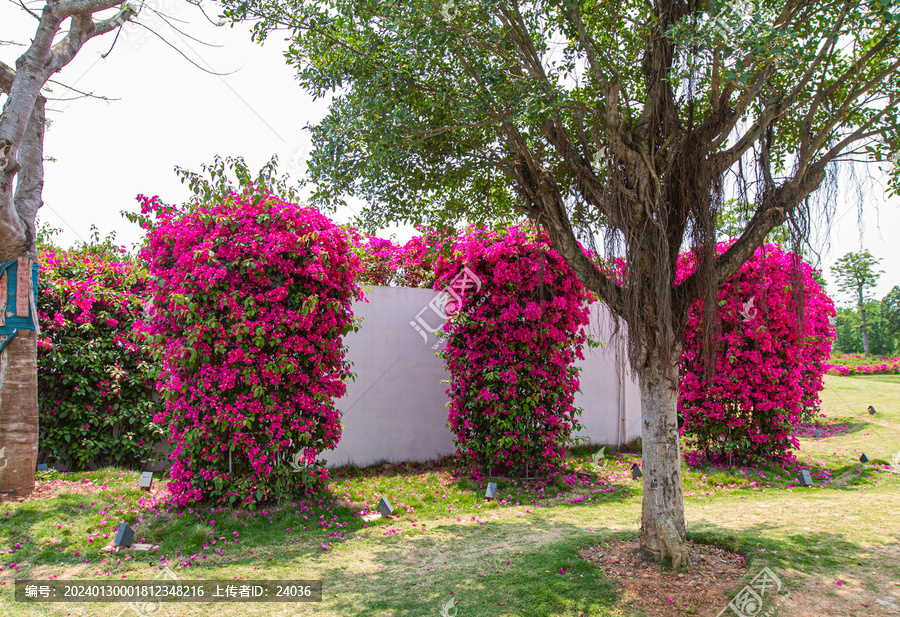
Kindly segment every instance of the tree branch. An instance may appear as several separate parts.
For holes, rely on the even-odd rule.
[[[531,206],[530,216],[546,229],[554,248],[566,262],[586,288],[595,293],[606,302],[613,312],[621,312],[616,283],[607,275],[601,273],[597,266],[587,257],[574,234],[559,188],[552,174],[540,168],[534,159],[530,159],[525,152],[517,158],[514,167],[516,178],[516,189],[525,202]]]
[[[548,140],[565,162],[575,173],[580,191],[585,201],[597,208],[601,213],[609,219],[611,224],[620,228],[625,222],[619,221],[607,202],[604,187],[599,181],[590,165],[581,155],[569,137],[562,123],[561,118],[557,115],[555,119],[546,121],[542,124],[542,131]]]
[[[0,60],[0,90],[8,95],[11,90],[16,74],[14,69]]]
[[[824,165],[811,167],[804,176],[796,176],[766,195],[742,234],[727,250],[716,258],[715,263],[716,276],[720,287],[731,277],[765,240],[766,236],[777,226],[782,223],[793,209],[816,189],[825,177]],[[674,289],[676,310],[685,311],[701,297],[701,282],[699,273],[695,272]]]
[[[882,82],[887,77],[896,72],[900,69],[900,59],[893,64],[882,71],[866,83],[847,95],[844,101],[841,105],[833,114],[831,119],[824,125],[822,129],[812,140],[810,144],[807,144],[808,150],[801,150],[801,155],[810,155],[818,150],[827,137],[838,123],[846,120],[850,105],[857,99]],[[880,117],[884,115],[884,110],[876,116]]]
[[[53,59],[48,76],[57,72],[71,61],[89,39],[106,33],[120,26],[137,13],[131,6],[126,4],[112,18],[98,22],[94,21],[91,13],[79,13],[73,16],[71,29],[67,35],[53,47]]]
[[[887,127],[877,130],[868,130],[868,126],[864,125],[857,128],[854,132],[847,136],[835,145],[816,162],[816,165],[823,167],[839,156],[844,149],[852,143],[875,135],[893,132],[891,127]],[[887,113],[893,110],[897,104],[897,98],[893,96],[884,107],[867,125],[875,124],[880,119]]]
[[[7,93],[9,97],[0,120],[0,140],[5,140],[9,145],[9,157],[14,160],[30,119],[31,113],[44,85],[51,75],[67,64],[87,40],[124,22],[121,16],[134,14],[134,10],[128,5],[122,8],[114,18],[101,22],[99,32],[92,18],[92,13],[109,9],[119,5],[119,0],[68,0],[46,4],[42,11],[39,25],[32,44],[17,60],[16,75]],[[55,46],[53,42],[62,22],[72,16],[72,26],[69,33]],[[4,173],[11,173],[8,167]]]

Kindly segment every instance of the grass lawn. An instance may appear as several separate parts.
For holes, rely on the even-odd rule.
[[[595,467],[588,449],[571,457],[571,474],[541,490],[521,484],[501,484],[500,501],[485,501],[482,487],[454,477],[451,462],[334,471],[329,494],[310,501],[287,503],[255,513],[193,508],[176,515],[158,506],[166,491],[140,492],[136,472],[114,469],[68,474],[40,474],[46,498],[0,504],[0,615],[217,615],[296,615],[400,617],[449,616],[465,617],[542,616],[637,616],[645,614],[599,566],[579,558],[579,549],[635,538],[640,524],[641,487],[630,478],[629,467],[640,455],[617,453]],[[737,470],[703,469],[685,472],[685,507],[690,539],[734,550],[746,556],[746,576],[731,590],[735,594],[765,566],[775,573],[784,585],[765,607],[769,615],[900,615],[900,476],[888,467],[900,449],[900,376],[828,377],[823,397],[830,437],[801,440],[800,467],[810,469],[817,482],[812,488],[796,487],[797,466]],[[147,607],[118,603],[15,603],[14,579],[153,579],[171,572],[181,580],[322,579],[324,588],[322,603],[168,603]],[[157,552],[100,553],[122,520],[136,528],[136,540],[160,545]],[[383,493],[394,503],[396,518],[365,523],[361,519]],[[688,615],[692,612],[673,606],[669,615]],[[864,451],[871,461],[864,466],[857,459]],[[873,418],[865,410],[870,404],[878,411]]]

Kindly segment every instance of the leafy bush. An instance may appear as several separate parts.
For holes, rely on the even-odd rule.
[[[313,490],[328,474],[315,457],[320,451],[335,447],[341,435],[340,414],[333,401],[345,393],[345,380],[351,376],[342,337],[357,328],[349,305],[361,295],[355,281],[361,267],[347,233],[315,210],[284,202],[263,191],[248,190],[240,195],[232,193],[217,201],[181,209],[161,204],[157,199],[142,198],[142,216],[155,215],[142,256],[149,262],[156,315],[146,326],[163,363],[159,386],[165,397],[165,407],[156,420],[170,426],[173,449],[170,489],[179,505],[202,499],[251,505]]]
[[[812,268],[776,246],[764,245],[722,288],[719,295],[721,327],[714,353],[715,373],[707,375],[703,349],[703,307],[700,301],[691,308],[683,339],[679,408],[684,418],[682,430],[703,454],[716,461],[746,462],[782,457],[799,445],[792,431],[805,412],[808,416],[818,409],[825,360],[830,354],[835,332],[830,320],[835,314],[833,303],[814,280]],[[692,269],[689,259],[684,258],[679,276],[686,276]]]
[[[131,261],[125,252],[107,241],[100,243],[96,237],[93,243],[68,251],[48,247],[40,252],[40,288],[37,303],[42,329],[37,356],[39,384],[40,428],[40,461],[70,463],[76,469],[83,469],[92,464],[136,467],[157,458],[152,447],[164,436],[162,431],[152,420],[159,406],[151,399],[157,374],[148,347],[141,334],[132,332],[132,325],[143,316],[148,273]]]
[[[451,256],[439,256],[436,267],[435,289],[452,289],[461,297],[462,305],[449,294],[446,313],[452,316],[443,327],[448,337],[446,348],[441,352],[450,373],[450,428],[454,432],[457,451],[485,469],[511,474],[534,473],[550,469],[562,462],[571,433],[578,428],[579,410],[572,405],[579,383],[575,359],[583,357],[584,327],[588,322],[588,294],[543,234],[538,242],[530,228],[512,227],[499,233],[471,228],[457,238]]]
[[[362,284],[422,288],[429,288],[433,285],[435,264],[439,255],[448,255],[451,247],[450,243],[456,234],[453,230],[440,231],[421,225],[416,227],[422,234],[412,238],[404,245],[399,245],[392,240],[379,238],[370,234],[359,248],[359,256],[363,263],[363,272],[359,279]]]
[[[368,285],[391,286],[395,276],[395,267],[394,263],[401,247],[391,240],[379,238],[370,234],[358,249],[358,254],[363,264],[363,268],[360,276],[360,282]]]

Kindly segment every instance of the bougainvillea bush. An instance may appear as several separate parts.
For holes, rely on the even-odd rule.
[[[718,462],[744,463],[783,457],[799,445],[792,431],[805,412],[818,409],[824,364],[830,353],[835,331],[830,320],[835,314],[833,303],[813,278],[814,269],[775,245],[763,245],[723,287],[719,294],[721,330],[713,357],[715,373],[706,372],[703,349],[702,302],[691,307],[683,339],[679,408],[684,420],[682,431],[701,453]],[[693,270],[688,257],[682,260],[680,276],[685,276]]]
[[[392,240],[380,238],[370,234],[364,241],[360,241],[356,250],[362,263],[362,268],[359,278],[360,283],[369,285],[390,286],[394,283],[395,273],[394,261],[401,247]]]
[[[359,280],[362,284],[422,288],[430,288],[434,283],[436,261],[440,255],[449,255],[456,232],[451,229],[442,231],[419,224],[417,228],[421,235],[415,236],[404,245],[400,245],[389,239],[384,239],[371,235],[359,243],[358,253],[363,264],[363,270]]]
[[[442,354],[450,374],[449,389],[450,405],[449,420],[458,453],[495,474],[532,475],[551,469],[563,461],[566,445],[573,430],[577,430],[580,411],[573,404],[579,382],[575,359],[583,357],[584,327],[588,322],[589,295],[543,234],[538,242],[531,227],[514,227],[497,232],[470,228],[457,238],[451,256],[440,256],[436,265],[435,290],[453,290],[458,298],[448,293],[446,313],[451,317],[443,326],[448,342]]]
[[[163,436],[162,429],[152,421],[159,405],[152,400],[156,374],[149,347],[141,334],[132,332],[132,326],[142,318],[147,284],[147,272],[135,265],[122,250],[109,243],[100,243],[67,251],[51,248],[40,252],[40,285],[37,305],[42,329],[37,352],[40,414],[40,460],[72,464],[74,469],[84,469],[91,464],[135,467],[158,458],[153,447]]]
[[[350,373],[342,337],[356,328],[350,302],[362,297],[355,281],[361,267],[347,233],[314,209],[283,202],[265,192],[250,189],[239,195],[232,193],[219,202],[180,210],[142,196],[142,214],[155,216],[142,256],[147,260],[153,280],[154,317],[146,326],[163,360],[159,384],[166,406],[156,419],[170,427],[173,448],[170,490],[180,505],[202,499],[254,507],[260,502],[304,493],[317,487],[328,476],[315,455],[336,445],[341,435],[340,414],[333,401],[344,394]]]

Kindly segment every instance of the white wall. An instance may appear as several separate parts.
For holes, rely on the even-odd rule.
[[[362,320],[360,331],[347,335],[348,357],[358,378],[349,383],[346,394],[336,403],[343,413],[343,434],[338,447],[319,456],[331,466],[352,463],[363,466],[382,460],[395,462],[430,460],[453,452],[452,435],[447,426],[447,385],[440,382],[450,378],[432,346],[437,342],[436,335],[428,333],[427,343],[412,324],[419,317],[426,325],[436,328],[442,321],[428,305],[439,293],[432,290],[374,286],[366,289],[367,302],[354,303],[353,310]],[[625,374],[621,389],[617,349],[621,347],[613,335],[613,322],[607,308],[600,303],[591,306],[590,337],[607,343],[596,349],[586,347],[580,380],[581,386],[575,404],[585,410],[581,419],[584,429],[578,433],[595,443],[610,444],[624,443],[640,436],[640,397],[636,380]]]

